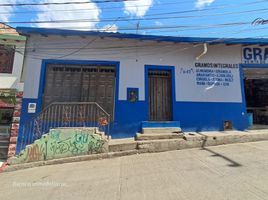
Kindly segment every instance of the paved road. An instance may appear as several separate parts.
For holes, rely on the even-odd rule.
[[[13,172],[0,174],[0,199],[41,200],[62,200],[78,200],[82,199],[95,200],[167,200],[171,199],[178,200],[183,200],[187,199],[194,200],[268,200],[268,141],[252,143],[228,145],[224,146],[212,147],[205,149],[194,149],[152,154],[146,154],[110,159],[40,167]]]

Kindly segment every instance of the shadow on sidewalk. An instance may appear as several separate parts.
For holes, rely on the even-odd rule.
[[[206,147],[205,146],[208,138],[209,137],[204,134],[200,133],[197,133],[205,137],[205,139],[203,141],[202,145],[201,150],[205,150],[213,154],[211,155],[214,157],[219,157],[229,162],[230,164],[227,165],[230,167],[240,167],[244,166],[239,163],[235,161],[228,157],[214,151]]]

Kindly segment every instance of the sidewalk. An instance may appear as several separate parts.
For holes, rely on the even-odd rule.
[[[99,200],[268,200],[268,141],[259,142],[233,144],[210,147],[189,149],[177,151],[172,151],[157,153],[147,153],[101,160],[71,163],[33,168],[0,174],[0,193],[3,194],[3,199],[38,200],[45,200],[49,199],[62,200],[82,200],[86,199]]]
[[[46,165],[60,164],[64,163],[85,161],[90,160],[103,159],[145,153],[149,153],[170,151],[186,149],[195,148],[203,148],[211,146],[215,146],[228,144],[239,143],[262,141],[268,140],[268,129],[264,130],[235,131],[215,132],[198,132],[185,133],[184,137],[180,139],[168,139],[156,140],[136,141],[132,138],[127,139],[111,140],[109,142],[109,152],[107,153],[88,155],[74,157],[70,157],[58,159],[43,161],[21,164],[8,166],[3,170],[7,172]]]

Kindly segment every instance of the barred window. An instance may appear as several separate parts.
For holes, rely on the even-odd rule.
[[[13,46],[8,46],[0,45],[0,73],[12,73],[13,68],[13,64],[15,52],[15,47]]]

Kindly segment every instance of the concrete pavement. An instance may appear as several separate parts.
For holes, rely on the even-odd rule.
[[[195,200],[268,200],[268,141],[251,143],[235,144],[219,146],[166,152],[149,154],[141,154],[102,160],[89,161],[46,166],[5,173],[0,174],[0,199],[41,200],[45,199],[66,200],[70,199],[74,200],[87,199],[92,200],[152,200],[182,200],[186,199]]]
[[[221,145],[237,143],[253,142],[262,141],[268,140],[268,129],[261,130],[237,131],[224,131],[202,132],[194,132],[182,134],[171,135],[166,133],[162,134],[146,134],[139,138],[135,142],[134,138],[123,139],[109,140],[109,152],[98,154],[92,154],[89,151],[89,155],[79,155],[49,160],[31,162],[27,163],[27,160],[23,159],[21,164],[16,164],[17,158],[10,158],[0,169],[0,174],[2,170],[4,172],[17,170],[40,166],[72,162],[76,162],[99,159],[111,158],[120,156],[131,155],[138,153],[159,152],[187,149],[190,148],[198,148]],[[33,161],[32,158],[40,158],[39,151],[43,152],[43,149],[36,149],[36,146],[32,146],[30,145],[28,149],[30,153],[30,161]],[[29,154],[25,153],[27,159]]]

